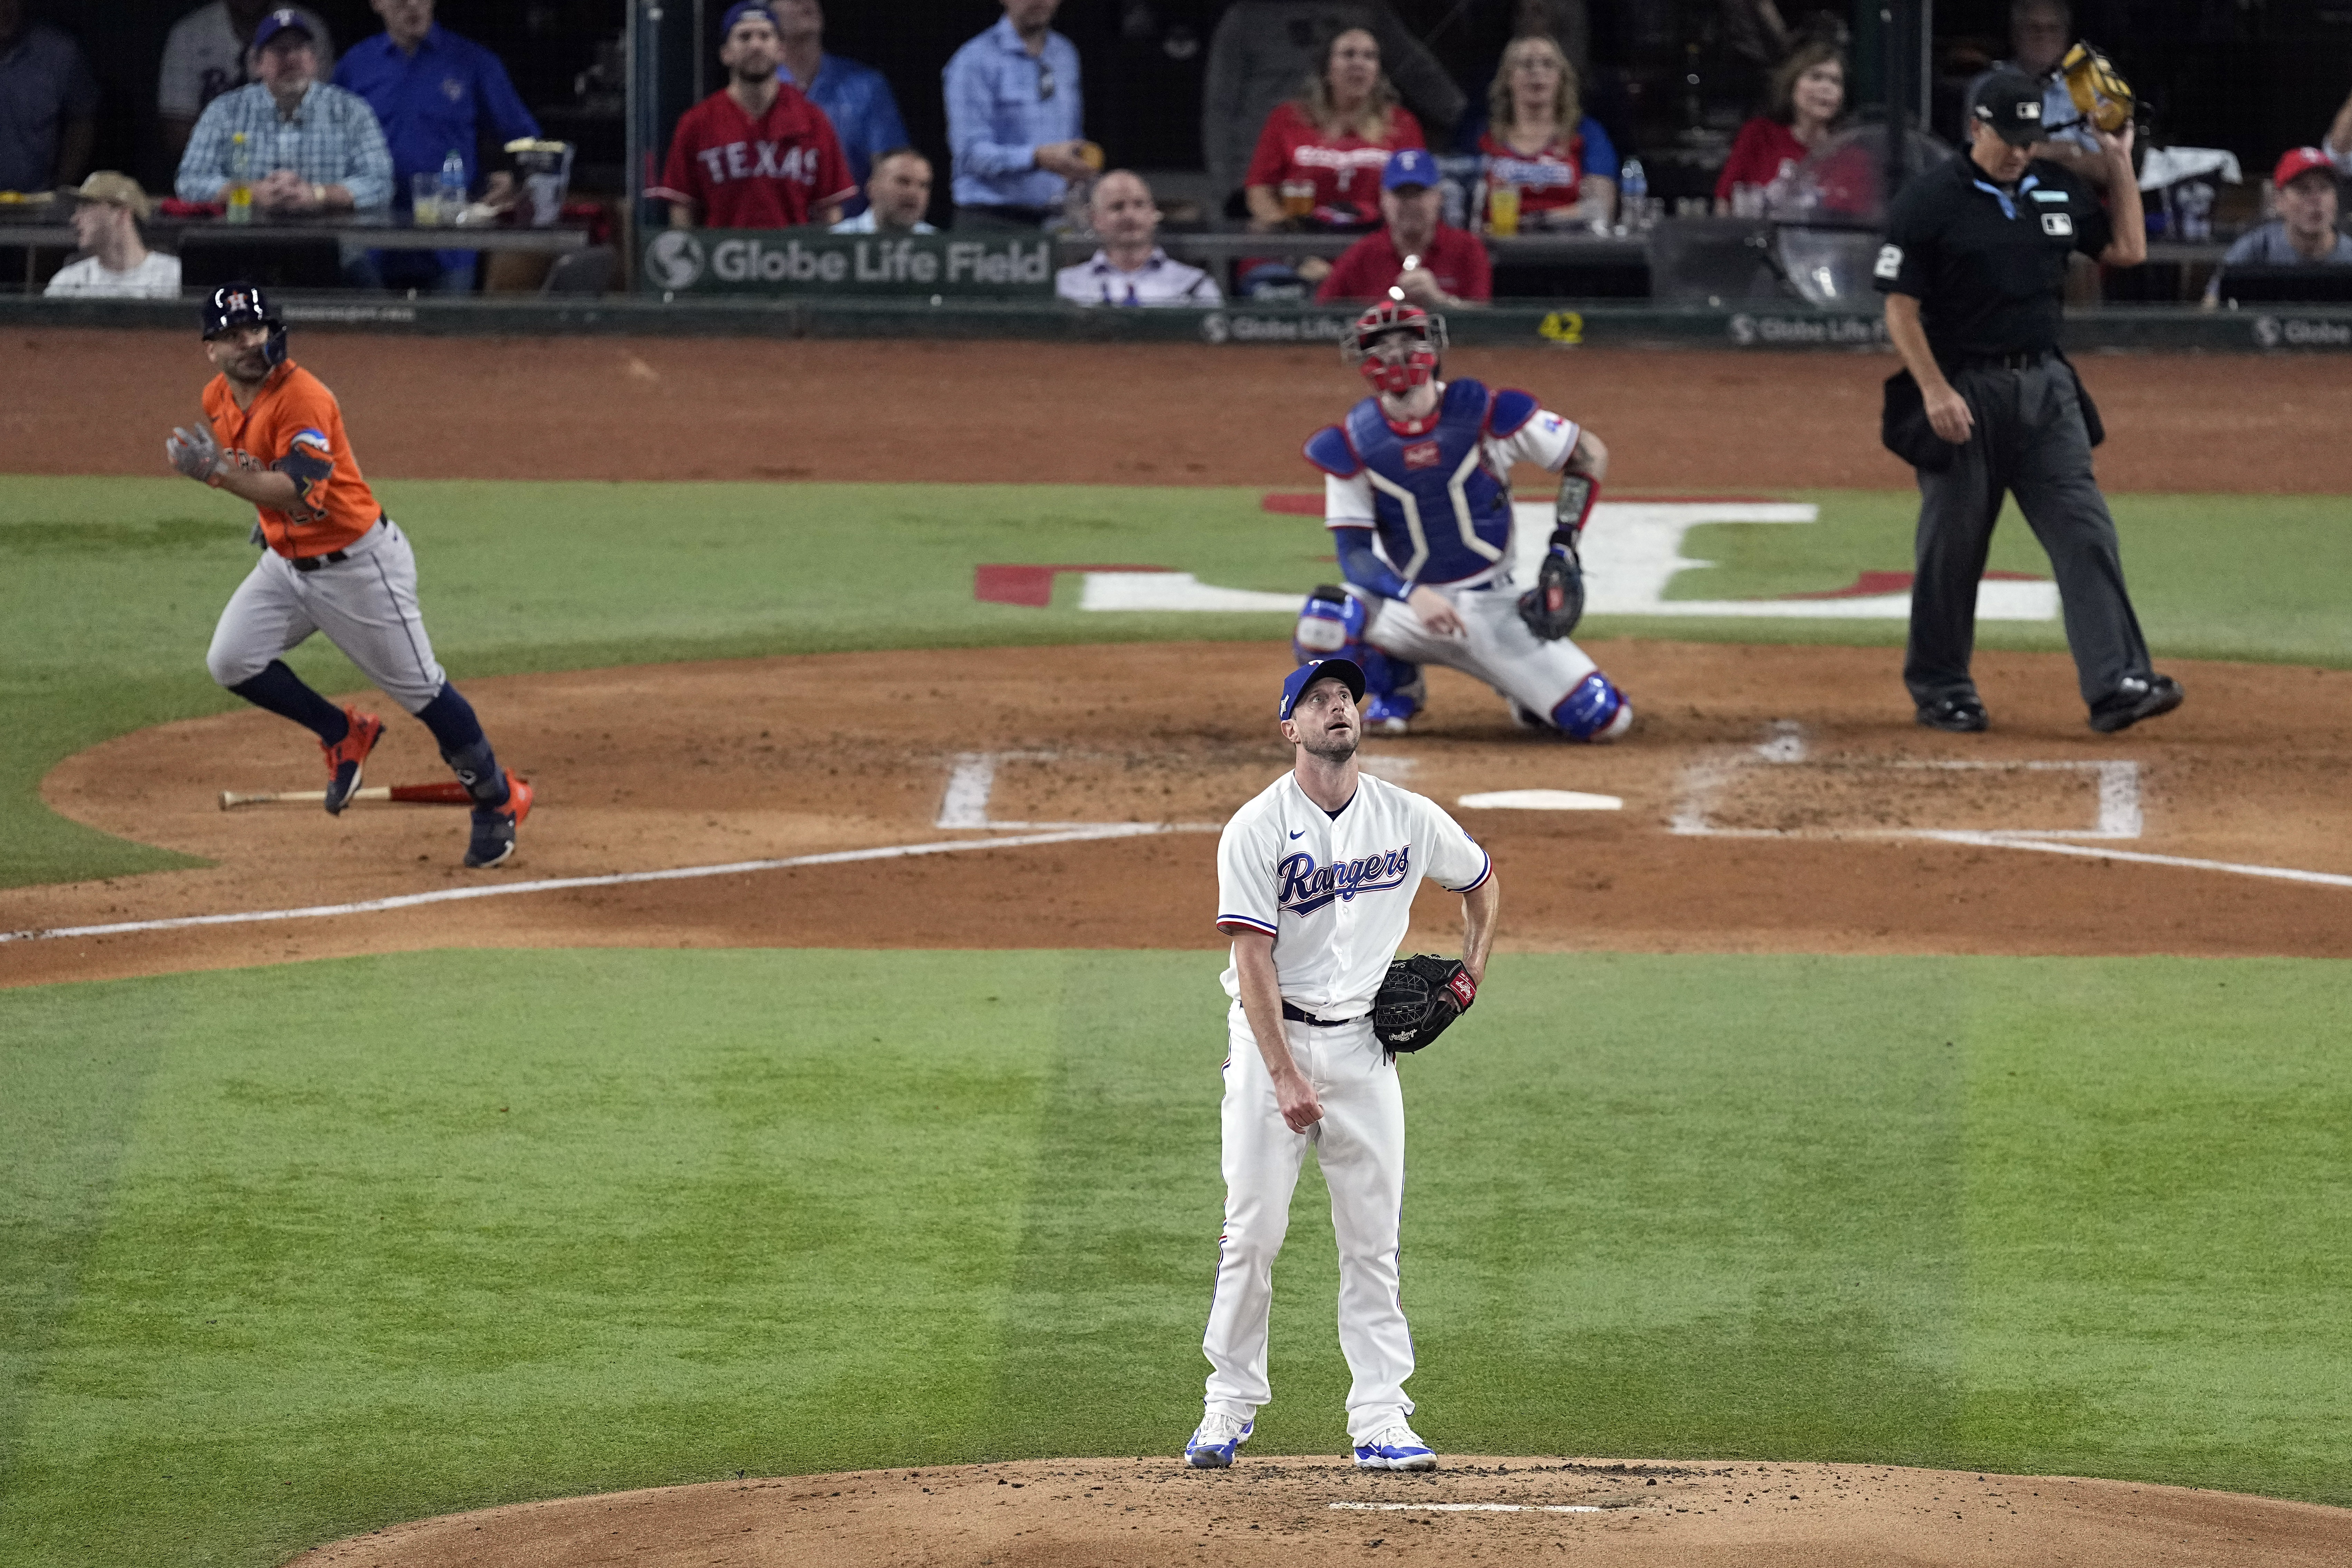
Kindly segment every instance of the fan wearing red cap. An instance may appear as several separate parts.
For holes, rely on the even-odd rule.
[[[2206,291],[2204,305],[2216,306],[2224,292],[2223,279],[2230,266],[2352,265],[2352,238],[2337,230],[2338,197],[2335,163],[2321,146],[2305,146],[2290,150],[2278,160],[2272,181],[2276,194],[2276,216],[2245,233],[2229,248]]]

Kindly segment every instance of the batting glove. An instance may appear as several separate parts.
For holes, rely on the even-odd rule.
[[[179,472],[194,479],[208,482],[217,474],[221,459],[220,448],[209,428],[174,427],[165,444],[167,458]]]

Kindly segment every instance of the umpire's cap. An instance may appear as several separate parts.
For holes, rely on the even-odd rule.
[[[1284,681],[1277,718],[1286,720],[1291,716],[1296,704],[1307,689],[1317,681],[1327,677],[1339,679],[1345,683],[1355,700],[1360,701],[1366,690],[1366,679],[1363,670],[1354,661],[1341,658],[1329,658],[1300,665]]]
[[[1993,72],[1979,88],[1973,106],[1973,119],[1992,128],[2005,142],[2020,147],[2043,139],[2042,108],[2044,96],[2042,85],[2018,70],[2003,69]]]

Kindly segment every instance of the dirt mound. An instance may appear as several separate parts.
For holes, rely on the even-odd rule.
[[[1433,1475],[1360,1474],[1343,1461],[1250,1457],[1231,1471],[1193,1471],[1169,1458],[1064,1460],[715,1483],[519,1505],[406,1524],[315,1549],[289,1568],[559,1568],[624,1562],[645,1568],[822,1562],[834,1568],[903,1563],[1107,1568],[1199,1563],[1273,1568],[1349,1559],[1431,1564],[1565,1560],[1604,1567],[1734,1562],[1750,1568],[1842,1568],[1901,1563],[1915,1568],[2121,1568],[2339,1564],[2352,1555],[2352,1511],[2181,1488],[1850,1465],[1457,1458]]]
[[[332,820],[311,806],[218,810],[219,789],[319,788],[318,752],[284,721],[250,710],[139,731],[68,760],[44,784],[56,809],[106,830],[214,859],[210,868],[0,893],[0,931],[409,900],[402,908],[0,944],[0,984],[77,978],[447,945],[1213,946],[1214,829],[1288,763],[1269,715],[1284,645],[1204,644],[844,655],[582,672],[468,683],[508,762],[542,786],[513,868],[486,876],[459,868],[466,819],[457,808],[361,805]],[[2352,673],[2237,665],[2176,666],[2191,696],[2182,711],[2114,738],[2088,732],[2063,657],[1985,654],[1978,667],[1998,727],[1988,735],[1949,736],[1914,726],[1888,650],[1626,642],[1594,647],[1643,715],[1625,744],[1583,749],[1517,731],[1492,692],[1435,669],[1430,718],[1413,735],[1373,741],[1366,765],[1444,803],[1493,849],[1505,891],[1504,947],[1521,950],[2342,954],[2352,951],[2351,889],[2116,858],[2138,854],[2352,875]],[[424,730],[394,713],[368,774],[378,784],[445,777]],[[1622,810],[1526,810],[1460,805],[1463,797],[1523,789],[1611,795]],[[1420,904],[1414,942],[1450,942],[1459,919],[1434,892]],[[774,867],[775,859],[912,849],[879,858]],[[651,880],[649,874],[749,862],[763,868]],[[551,879],[558,887],[484,899],[481,890]],[[1087,826],[1178,830],[1097,838]]]

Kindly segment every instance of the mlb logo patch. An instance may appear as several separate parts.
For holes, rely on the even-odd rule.
[[[2053,237],[2071,237],[2074,233],[2071,216],[2065,213],[2052,212],[2042,214],[2042,224],[2046,235]]]
[[[1402,454],[1405,467],[1409,469],[1434,468],[1442,461],[1439,444],[1433,440],[1411,444],[1403,447]]]

